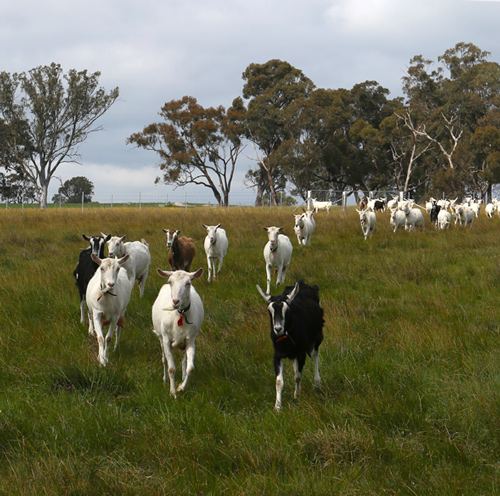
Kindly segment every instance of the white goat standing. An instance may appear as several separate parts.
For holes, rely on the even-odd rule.
[[[449,229],[451,222],[451,213],[444,209],[441,209],[438,214],[437,219],[437,225],[440,230],[442,230]]]
[[[282,229],[281,227],[270,226],[272,227],[264,227],[268,234],[268,242],[265,246],[263,252],[266,265],[267,283],[267,288],[266,293],[270,295],[271,275],[271,268],[277,268],[277,277],[276,286],[278,286],[285,281],[286,272],[291,262],[291,258],[293,250],[292,244],[289,238],[285,235],[280,233]]]
[[[364,239],[367,240],[368,235],[371,239],[375,228],[376,222],[376,215],[373,211],[369,210],[361,210],[356,209],[359,215],[360,219],[361,228],[364,235]]]
[[[151,260],[151,256],[148,244],[145,240],[130,242],[124,242],[126,236],[119,237],[113,236],[107,243],[109,257],[124,257],[127,253],[130,257],[124,266],[132,283],[137,280],[140,291],[140,297],[143,297],[145,285],[147,279]]]
[[[202,225],[207,231],[207,235],[204,241],[204,248],[207,256],[208,274],[208,282],[212,281],[212,270],[214,279],[218,276],[222,268],[223,260],[227,253],[228,247],[228,240],[225,229],[221,228],[220,222],[217,226],[212,226]],[[218,268],[216,271],[217,260],[218,262]]]
[[[425,231],[425,223],[422,211],[418,208],[411,208],[411,201],[403,205],[402,211],[404,212],[406,216],[405,225],[405,229],[411,232],[411,231],[416,230],[417,227],[421,227]]]
[[[172,349],[177,348],[185,351],[182,361],[182,382],[177,388],[177,393],[185,390],[189,377],[194,369],[195,340],[203,322],[204,314],[204,308],[200,297],[192,285],[192,280],[200,277],[204,270],[200,268],[197,272],[186,272],[182,270],[172,271],[164,271],[158,268],[158,275],[168,278],[168,284],[163,285],[152,308],[153,332],[159,337],[161,346],[164,371],[163,379],[165,383],[168,375],[170,382],[170,393],[176,398],[175,379],[175,364]]]
[[[126,255],[120,259],[100,258],[92,253],[91,258],[99,267],[87,286],[86,301],[89,312],[89,334],[95,334],[98,341],[99,349],[98,360],[103,367],[108,363],[109,346],[113,335],[116,329],[115,350],[118,345],[120,334],[120,329],[123,325],[123,318],[130,299],[133,284],[129,279],[126,271],[123,267],[130,255]],[[104,340],[103,326],[109,324],[108,332]]]
[[[403,211],[396,208],[392,208],[391,211],[390,224],[393,230],[393,232],[396,232],[399,227],[404,227],[406,222],[406,215]]]
[[[297,215],[291,214],[294,216],[295,220],[294,230],[297,237],[298,242],[299,246],[302,245],[310,245],[311,243],[312,234],[314,230],[314,226],[309,217],[304,213]]]

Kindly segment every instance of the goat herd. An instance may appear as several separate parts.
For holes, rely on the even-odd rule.
[[[80,296],[80,320],[84,324],[86,304],[89,322],[88,333],[98,339],[98,362],[104,367],[108,362],[109,350],[113,336],[116,332],[114,349],[118,346],[125,313],[136,281],[142,298],[151,262],[149,246],[145,240],[126,242],[126,236],[119,237],[102,234],[94,237],[81,234],[90,246],[80,252],[78,264],[73,273]],[[278,272],[277,285],[284,282],[286,271],[290,263],[292,252],[292,245],[288,237],[280,233],[281,227],[266,227],[269,240],[264,249],[267,277],[266,293],[257,285],[259,292],[267,303],[271,322],[271,337],[274,348],[274,365],[276,376],[276,410],[280,409],[283,384],[283,360],[288,357],[294,361],[295,377],[295,398],[300,393],[301,374],[307,354],[313,356],[315,367],[315,384],[319,386],[318,349],[323,339],[323,311],[320,305],[318,287],[308,285],[301,280],[291,287],[286,287],[282,295],[270,296],[271,271],[274,267]],[[179,230],[163,229],[169,251],[168,259],[171,267],[170,271],[158,269],[158,274],[167,279],[167,284],[162,286],[152,308],[153,332],[159,337],[164,370],[163,381],[169,380],[171,394],[176,398],[176,393],[184,391],[194,367],[195,340],[204,319],[204,309],[202,300],[191,283],[203,274],[203,268],[190,273],[195,251],[193,239],[180,235]],[[228,247],[228,240],[225,230],[219,225],[202,225],[208,231],[203,245],[207,258],[209,282],[219,275]],[[315,222],[310,212],[295,216],[295,230],[299,244],[310,244]],[[173,354],[175,348],[184,351],[182,361],[182,382],[175,388],[175,364]],[[105,336],[103,326],[109,326]],[[108,257],[104,256],[107,245]]]
[[[471,198],[466,199],[463,203],[457,203],[458,199],[450,200],[445,199],[439,200],[432,198],[426,203],[425,208],[418,205],[412,200],[398,200],[397,195],[388,201],[385,197],[369,200],[365,199],[360,200],[358,214],[359,212],[361,227],[365,240],[373,235],[376,223],[375,211],[391,211],[390,220],[391,227],[395,233],[400,226],[410,231],[420,228],[425,231],[425,224],[423,212],[427,212],[433,225],[438,229],[442,230],[449,229],[453,218],[454,225],[472,226],[474,219],[478,217],[482,206],[482,201]],[[500,213],[500,207],[496,198],[485,206],[486,217],[492,218],[497,210]]]

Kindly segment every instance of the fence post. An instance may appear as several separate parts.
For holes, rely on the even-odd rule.
[[[308,190],[307,195],[307,210],[311,210],[311,205],[312,201],[311,196],[311,192],[312,191]]]
[[[342,210],[344,211],[346,210],[347,200],[347,193],[348,192],[344,191],[342,193]]]
[[[84,192],[82,191],[81,207],[81,210],[83,214],[84,208]]]

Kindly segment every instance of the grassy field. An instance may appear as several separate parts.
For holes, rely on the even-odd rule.
[[[355,210],[318,214],[312,246],[299,248],[293,235],[291,209],[125,209],[0,211],[0,494],[30,495],[161,495],[491,495],[500,493],[500,292],[499,261],[500,219],[487,220],[483,213],[470,230],[456,228],[438,233],[428,224],[425,233],[391,233],[388,214],[379,214],[374,238],[364,242]],[[205,267],[202,224],[222,223],[228,234],[230,248],[219,280],[209,285],[205,275],[194,283],[205,304],[205,321],[197,340],[196,367],[186,392],[174,401],[163,382],[159,341],[151,330],[151,308],[163,281],[155,269],[169,267],[162,228],[177,228],[195,240],[197,251],[193,268]],[[325,314],[325,339],[320,349],[321,389],[313,388],[312,360],[305,363],[301,399],[293,400],[293,366],[286,362],[282,412],[274,412],[275,386],[267,310],[254,285],[266,286],[262,251],[267,238],[262,226],[283,225],[295,248],[286,282],[290,284],[301,278],[318,285]],[[149,241],[153,261],[143,300],[134,287],[119,350],[112,352],[106,369],[97,364],[97,345],[79,321],[79,300],[72,273],[85,242],[79,236],[102,232]]]

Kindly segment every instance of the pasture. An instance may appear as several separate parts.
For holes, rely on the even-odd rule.
[[[146,495],[331,495],[488,495],[500,493],[500,218],[487,220],[483,211],[471,229],[453,227],[445,233],[433,230],[426,215],[426,232],[391,232],[388,213],[378,214],[374,237],[364,242],[356,210],[318,212],[311,246],[298,247],[290,209],[130,209],[117,209],[0,211],[0,494],[36,495]],[[321,389],[314,388],[312,359],[305,362],[300,400],[293,400],[293,364],[285,362],[282,412],[274,411],[275,385],[267,309],[255,286],[267,282],[262,251],[268,237],[262,228],[269,225],[283,226],[293,245],[292,261],[285,280],[288,286],[301,278],[318,285],[325,316],[324,341],[320,348]],[[72,272],[85,245],[80,234],[94,235],[102,232],[134,240],[145,238],[151,247],[152,265],[142,300],[135,285],[125,319],[119,350],[111,352],[106,369],[97,364],[97,344],[80,322],[79,299]],[[151,307],[164,280],[156,274],[156,268],[169,268],[163,228],[176,229],[194,239],[197,251],[192,268],[206,271],[194,284],[205,305],[205,320],[196,341],[195,368],[186,391],[175,400],[164,383],[159,340],[152,332]],[[201,225],[220,223],[227,233],[230,244],[219,279],[208,284],[203,243],[207,231]],[[270,293],[277,294],[274,273]]]

